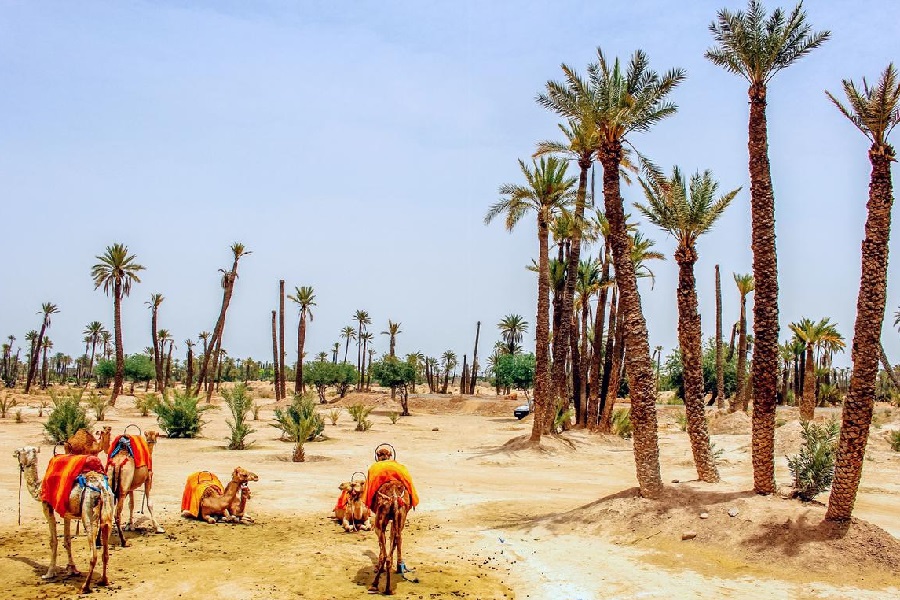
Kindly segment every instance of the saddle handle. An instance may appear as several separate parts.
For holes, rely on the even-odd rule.
[[[136,424],[133,423],[126,426],[123,432],[123,435],[127,435],[128,429],[132,427],[136,428],[138,431],[138,436],[142,436],[142,431],[140,427]]]

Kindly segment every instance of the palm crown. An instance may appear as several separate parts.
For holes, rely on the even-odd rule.
[[[846,107],[830,93],[826,91],[827,95],[840,111],[868,138],[878,147],[886,146],[887,137],[891,131],[900,121],[900,84],[894,64],[889,64],[875,87],[870,88],[864,78],[862,82],[862,90],[859,90],[852,80],[842,80],[843,88],[850,106]],[[894,157],[893,148],[888,153],[890,157]]]
[[[484,220],[487,225],[502,213],[506,213],[505,226],[510,232],[528,210],[535,210],[549,224],[553,213],[563,208],[574,199],[573,187],[576,181],[574,177],[566,177],[567,164],[554,157],[548,157],[534,163],[534,170],[530,169],[520,158],[519,162],[520,168],[526,179],[528,185],[505,184],[500,187],[499,193],[505,197],[491,206]]]
[[[295,287],[295,294],[288,294],[288,299],[298,304],[301,314],[305,314],[311,322],[313,319],[313,314],[311,310],[311,306],[316,306],[314,290],[311,286],[303,286],[301,287]]]
[[[94,265],[91,272],[94,283],[96,289],[102,286],[104,293],[109,293],[110,287],[117,283],[121,285],[123,295],[128,297],[133,282],[141,283],[137,273],[145,268],[136,263],[134,255],[129,255],[127,247],[119,243],[107,247],[104,254],[96,257],[100,262]]]

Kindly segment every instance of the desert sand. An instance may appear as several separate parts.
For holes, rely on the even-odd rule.
[[[388,414],[400,408],[384,393],[354,394],[323,407],[324,411],[358,402],[376,404],[371,430],[359,433],[345,410],[335,426],[326,419],[325,440],[306,444],[307,463],[291,463],[291,447],[270,424],[275,400],[265,399],[248,451],[225,450],[227,408],[207,412],[201,439],[160,439],[154,454],[154,505],[166,534],[152,534],[147,514],[137,514],[138,532],[125,532],[130,545],[111,549],[109,588],[95,587],[95,597],[257,599],[268,598],[351,599],[364,595],[374,575],[377,541],[373,532],[346,533],[330,518],[339,483],[368,468],[378,443],[390,442],[415,479],[422,503],[410,516],[404,535],[404,557],[419,583],[392,577],[392,586],[397,598],[530,598],[534,599],[657,598],[900,598],[900,453],[890,451],[884,432],[900,427],[900,409],[878,407],[853,523],[838,525],[823,523],[825,493],[812,503],[752,494],[748,416],[710,414],[723,482],[713,485],[697,482],[687,439],[675,420],[684,407],[660,405],[660,451],[666,494],[660,501],[638,498],[630,441],[576,430],[545,439],[539,449],[525,444],[532,422],[511,416],[516,402],[483,389],[478,397],[412,396],[409,415],[392,424]],[[37,397],[31,397],[20,424],[11,416],[0,421],[0,447],[8,466],[0,471],[0,595],[7,599],[47,599],[76,596],[82,578],[41,581],[49,560],[47,528],[38,503],[21,490],[21,522],[18,526],[19,476],[12,450],[25,445],[41,446],[38,469],[41,476],[53,449],[44,436]],[[225,480],[236,465],[258,473],[248,511],[257,521],[250,525],[208,524],[180,517],[180,497],[188,473],[209,469]],[[780,409],[776,445],[779,485],[791,483],[784,455],[796,452],[801,439],[795,409]],[[125,395],[104,421],[117,433],[133,422],[144,430],[157,428],[153,417],[139,417],[132,398]],[[87,542],[82,534],[73,541],[77,566],[87,567]],[[820,410],[823,419],[839,413]],[[697,535],[683,542],[686,531]]]

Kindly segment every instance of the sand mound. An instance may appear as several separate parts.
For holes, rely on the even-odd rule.
[[[751,434],[751,418],[745,413],[741,411],[731,412],[717,410],[709,414],[709,430],[711,434]]]

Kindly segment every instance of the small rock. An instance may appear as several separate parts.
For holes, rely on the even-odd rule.
[[[433,431],[439,431],[439,428],[436,427],[431,430]]]
[[[730,508],[728,511],[728,515],[731,517],[735,517],[739,514],[739,510],[736,508]]]
[[[786,486],[779,489],[779,494],[781,498],[786,499],[790,499],[794,497],[796,493],[794,489],[790,486]]]
[[[678,484],[676,483],[680,483],[680,480],[678,479],[673,479],[672,482],[673,483]]]
[[[683,532],[681,537],[682,541],[689,540],[696,538],[697,534],[696,532],[690,531],[686,531],[684,532]]]
[[[700,518],[703,519],[707,519],[709,518],[709,514],[707,512],[703,512],[700,514]]]

